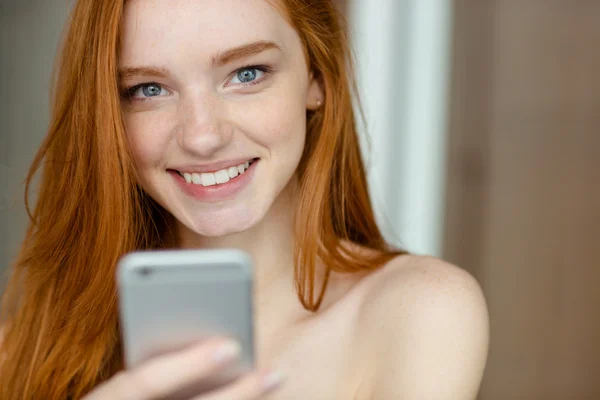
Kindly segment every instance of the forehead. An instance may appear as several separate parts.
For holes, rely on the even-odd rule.
[[[188,52],[192,47],[207,57],[219,51],[259,40],[268,40],[276,42],[284,49],[295,44],[295,32],[271,1],[264,0],[126,0],[123,20],[123,47],[122,62],[130,58],[137,60],[151,58],[158,51],[168,50],[173,53],[179,50]]]

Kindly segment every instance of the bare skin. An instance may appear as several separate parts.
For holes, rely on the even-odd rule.
[[[360,311],[365,298],[381,271],[369,274],[359,274],[343,275],[332,273],[329,288],[319,312],[310,316],[275,333],[265,332],[259,327],[258,350],[258,365],[276,365],[285,371],[289,371],[285,384],[267,399],[358,399],[367,398],[359,394],[359,387],[369,368],[364,362],[370,339],[361,338],[359,326],[360,322]]]
[[[415,399],[475,399],[486,360],[488,344],[488,324],[485,303],[478,284],[466,272],[439,259],[416,256],[401,256],[375,272],[347,275],[333,274],[329,293],[325,296],[323,310],[298,324],[289,326],[277,335],[264,334],[260,339],[258,365],[277,365],[291,372],[282,388],[266,399],[353,399],[358,400]],[[428,351],[424,348],[434,349],[442,351]]]

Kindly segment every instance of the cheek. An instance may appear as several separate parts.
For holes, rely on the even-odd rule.
[[[293,104],[286,107],[273,116],[274,122],[270,127],[269,133],[272,140],[276,140],[279,145],[272,148],[272,153],[273,157],[280,157],[285,163],[294,164],[290,167],[296,168],[304,149],[306,130],[306,114],[303,105]]]
[[[160,163],[163,158],[168,145],[170,128],[162,122],[169,119],[156,115],[152,115],[148,113],[131,114],[125,117],[125,126],[128,142],[133,156],[138,167],[142,170],[150,168]]]
[[[240,124],[242,128],[247,127],[246,132],[252,132],[254,141],[268,149],[271,154],[278,153],[294,153],[301,152],[305,138],[306,126],[306,116],[304,104],[299,102],[294,96],[284,95],[275,96],[267,101],[261,102],[254,113],[252,118],[245,117],[245,122]]]

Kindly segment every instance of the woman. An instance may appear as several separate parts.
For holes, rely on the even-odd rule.
[[[346,37],[330,0],[127,0],[79,0],[74,7],[58,71],[50,131],[28,175],[28,185],[38,168],[42,170],[37,206],[4,300],[0,393],[2,399],[166,399],[180,387],[225,367],[211,356],[225,341],[220,337],[179,352],[159,357],[136,370],[122,371],[114,278],[115,263],[125,253],[136,249],[236,247],[248,251],[255,261],[257,370],[219,391],[197,394],[196,400],[255,399],[270,393],[270,399],[468,399],[476,396],[487,354],[487,311],[478,285],[467,273],[440,260],[409,255],[388,247],[376,226],[369,201],[352,108],[352,73]],[[287,378],[277,387],[277,375],[267,374],[281,369]],[[235,345],[228,354],[235,358]]]

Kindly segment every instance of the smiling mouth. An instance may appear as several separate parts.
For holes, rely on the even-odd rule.
[[[201,173],[176,171],[179,175],[185,179],[186,183],[191,184],[205,186],[212,186],[226,183],[245,173],[252,164],[258,160],[257,158],[246,161],[245,163],[230,167],[214,172]]]

